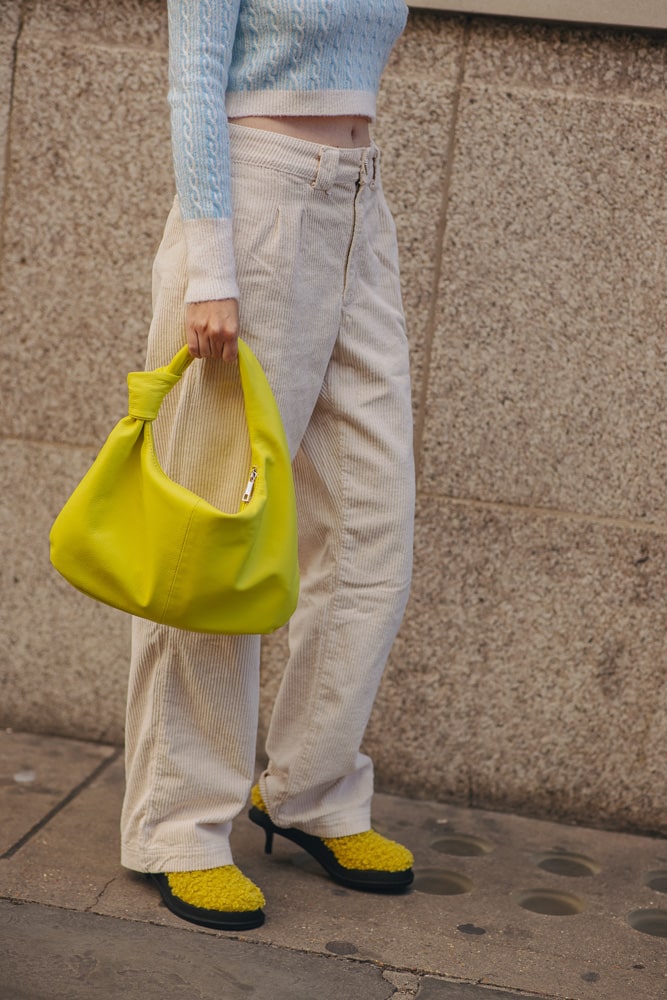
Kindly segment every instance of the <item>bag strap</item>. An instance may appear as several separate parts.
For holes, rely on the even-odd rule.
[[[190,354],[186,344],[177,353],[167,365],[153,370],[128,373],[127,379],[128,391],[128,416],[143,421],[153,421],[157,416],[162,402],[167,393],[179,382],[182,375],[194,359]]]
[[[157,416],[161,404],[165,396],[178,382],[194,359],[190,353],[188,348],[185,344],[166,366],[147,371],[128,373],[127,380],[129,395],[128,416],[143,421],[153,421]],[[255,387],[259,378],[262,384],[267,381],[258,362],[247,345],[240,338],[238,344],[240,373],[244,387],[246,380],[253,381],[253,371]],[[260,406],[255,419],[260,419],[264,407]],[[270,392],[266,383],[265,394]]]
[[[172,374],[180,377],[185,371],[194,359],[190,353],[187,345],[184,345],[172,359],[170,363],[163,369]]]

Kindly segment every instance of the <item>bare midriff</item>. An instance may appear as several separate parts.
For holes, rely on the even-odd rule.
[[[229,119],[235,124],[288,135],[315,143],[342,148],[354,148],[365,147],[370,144],[369,122],[367,118],[360,116],[286,116],[282,117],[268,116],[251,116]]]

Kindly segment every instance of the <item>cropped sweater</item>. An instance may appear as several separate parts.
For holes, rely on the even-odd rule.
[[[232,237],[231,185],[228,117],[358,115],[373,119],[379,81],[392,47],[405,25],[407,10],[404,0],[169,0],[169,97],[176,184],[186,236],[188,273],[187,302],[238,297]]]

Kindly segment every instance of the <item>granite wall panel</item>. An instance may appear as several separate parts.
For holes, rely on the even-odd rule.
[[[667,69],[667,52],[664,32],[609,30],[603,27],[574,26],[513,21],[494,18],[473,18],[470,22],[470,41],[466,55],[466,83],[484,84],[500,89],[525,88],[534,91],[549,91],[614,100],[666,104],[665,76]]]
[[[462,97],[439,301],[439,315],[429,378],[423,460],[423,488],[446,495],[653,521],[665,521],[667,364],[663,333],[667,320],[667,170],[667,105],[640,104],[505,89],[467,87]]]
[[[50,567],[48,535],[52,522],[71,490],[72,480],[80,480],[94,456],[94,449],[0,439],[0,466],[3,470],[0,498],[0,534],[3,540],[3,557],[0,563],[0,599],[2,606],[2,640],[0,644],[0,726],[115,743],[122,742],[125,698],[129,653],[129,619],[122,613],[99,604],[75,590]]]
[[[392,791],[573,820],[592,825],[667,830],[664,811],[667,710],[664,695],[667,568],[667,534],[495,505],[462,503],[422,495],[419,504],[416,543],[417,574],[406,619],[394,649],[367,734],[366,747],[375,758],[379,785]]]
[[[25,27],[19,48],[14,90],[11,151],[4,225],[3,298],[4,325],[20,331],[22,365],[12,365],[16,348],[14,338],[2,337],[0,391],[8,409],[3,428],[5,435],[52,442],[73,442],[81,445],[100,442],[125,406],[125,371],[142,365],[150,313],[151,263],[173,195],[165,91],[166,55],[147,49],[85,44]]]

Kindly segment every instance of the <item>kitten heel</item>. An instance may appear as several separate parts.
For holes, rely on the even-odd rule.
[[[382,836],[372,829],[356,834],[331,838],[322,838],[308,834],[295,828],[276,827],[269,816],[258,787],[254,786],[252,790],[252,805],[249,812],[249,819],[265,831],[265,853],[271,854],[274,833],[291,841],[301,847],[320,863],[326,872],[338,883],[353,889],[382,893],[402,893],[413,883],[412,854],[407,848]]]
[[[272,854],[273,838],[273,829],[267,827],[265,830],[265,842],[264,853],[268,855]]]

